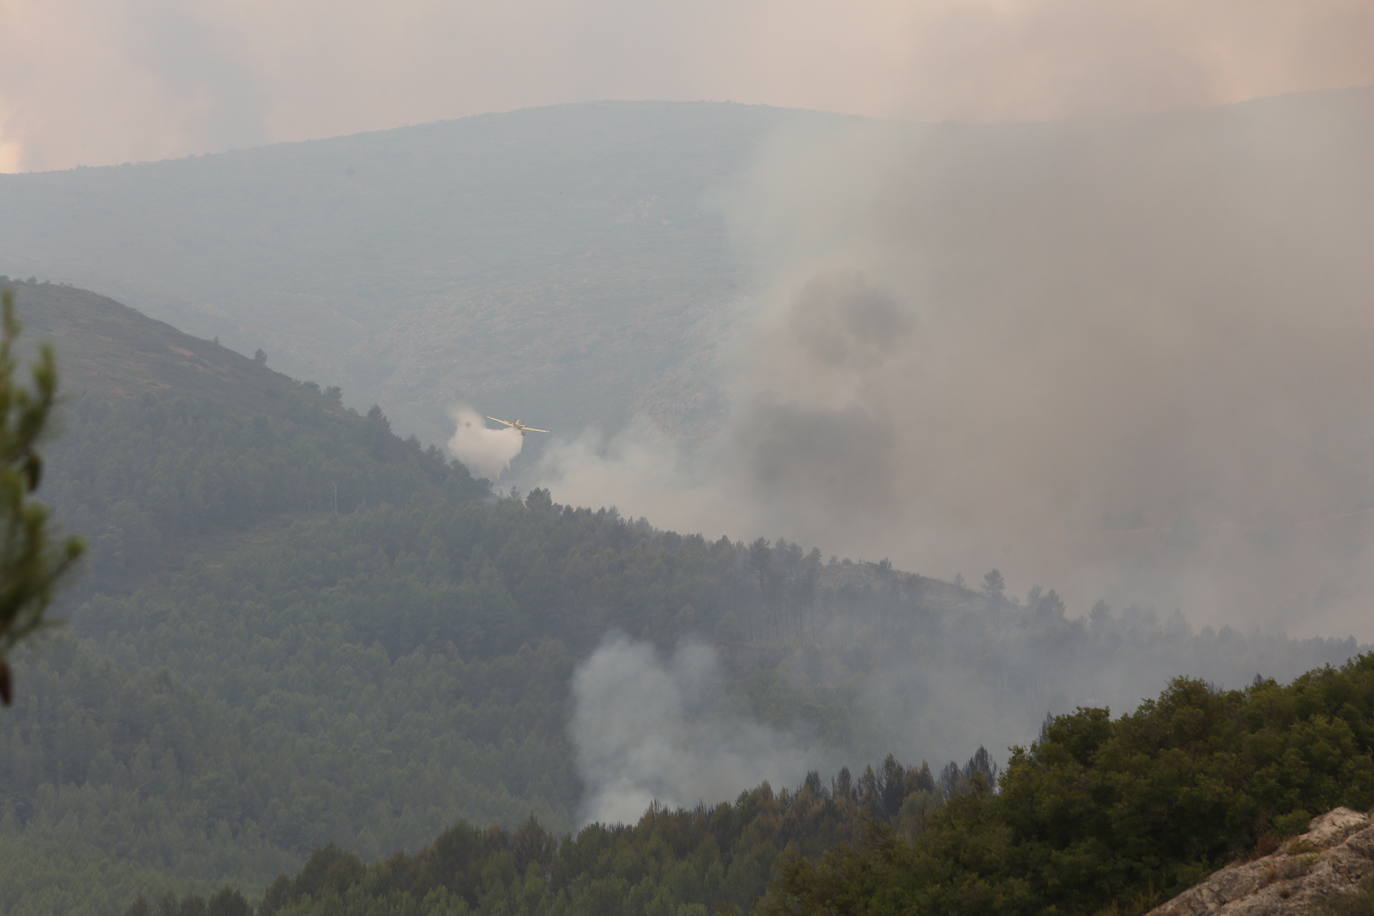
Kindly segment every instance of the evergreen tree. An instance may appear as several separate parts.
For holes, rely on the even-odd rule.
[[[57,374],[52,347],[43,344],[32,370],[32,388],[16,381],[17,363],[14,348],[21,327],[15,314],[13,291],[7,290],[0,294],[0,434],[0,537],[0,701],[8,706],[12,699],[11,678],[6,656],[16,644],[48,623],[44,616],[56,581],[71,567],[82,551],[82,543],[74,537],[55,544],[46,507],[29,498],[42,481],[43,464],[37,448],[48,425],[57,392]]]
[[[984,575],[983,580],[983,592],[991,598],[1000,599],[1004,596],[1005,588],[1005,581],[1003,576],[998,569],[993,569]]]

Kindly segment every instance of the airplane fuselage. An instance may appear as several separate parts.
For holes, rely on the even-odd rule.
[[[488,416],[487,419],[519,431],[523,438],[527,432],[549,432],[549,430],[533,427],[525,424],[520,420],[509,421],[499,418]]]

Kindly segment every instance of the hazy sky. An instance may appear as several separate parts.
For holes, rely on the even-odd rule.
[[[1374,0],[953,0],[840,2],[836,0],[525,0],[504,4],[463,0],[286,0],[0,0],[0,171],[38,170],[159,158],[270,142],[328,136],[524,106],[603,98],[714,99],[920,118],[1031,118],[1163,108],[1374,82]]]

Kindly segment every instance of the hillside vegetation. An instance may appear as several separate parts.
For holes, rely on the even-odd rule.
[[[938,786],[927,766],[907,769],[889,756],[877,771],[870,766],[857,779],[846,769],[827,782],[812,772],[800,786],[775,792],[768,783],[740,794],[734,802],[675,811],[653,806],[634,825],[592,825],[570,836],[556,838],[531,819],[513,830],[482,830],[461,822],[412,855],[395,855],[369,867],[333,845],[314,852],[298,875],[274,880],[257,911],[262,916],[355,916],[382,911],[399,914],[510,913],[615,916],[682,916],[751,912],[764,895],[780,854],[814,857],[839,844],[856,842],[877,824],[916,835],[925,817],[948,796],[986,785],[993,775],[982,752]],[[139,912],[137,900],[125,916]]]
[[[937,783],[926,766],[907,770],[891,758],[854,781],[847,770],[826,784],[814,772],[794,793],[762,785],[729,804],[674,811],[652,808],[632,827],[597,826],[557,839],[532,820],[509,832],[457,824],[414,855],[395,855],[369,867],[333,845],[316,851],[298,875],[274,881],[256,912],[261,916],[367,916],[374,913],[414,914],[515,913],[548,916],[695,916],[708,913],[829,914],[1139,913],[1234,858],[1274,852],[1284,838],[1306,829],[1312,814],[1337,805],[1374,805],[1374,656],[1364,655],[1341,668],[1313,670],[1287,687],[1259,679],[1245,690],[1221,691],[1200,681],[1178,678],[1158,697],[1115,721],[1101,708],[1055,717],[1030,749],[1017,749],[1000,782],[981,751],[962,768],[950,767]],[[1236,872],[1232,889],[1264,887],[1314,866],[1320,846],[1284,843],[1286,872],[1266,876],[1262,862]],[[1179,904],[1178,912],[1199,912],[1217,899],[1204,891]],[[1349,853],[1353,865],[1368,869],[1363,846]],[[1369,822],[1347,810],[1352,828]],[[138,901],[125,916],[148,912]]]
[[[64,633],[11,660],[21,689],[0,727],[0,910],[13,914],[116,913],[138,894],[204,892],[230,880],[251,897],[331,842],[369,861],[426,843],[457,821],[514,828],[532,816],[554,835],[577,827],[586,785],[575,761],[589,737],[573,733],[572,676],[612,631],[666,651],[692,638],[720,655],[719,687],[737,720],[796,739],[826,772],[895,754],[904,761],[965,759],[981,743],[994,751],[1032,734],[1046,712],[1089,702],[1128,708],[1179,669],[1233,685],[1262,673],[1284,679],[1355,653],[1354,640],[1305,640],[1189,628],[1181,618],[1100,605],[1086,618],[1073,618],[1051,589],[1010,598],[992,576],[981,592],[875,564],[829,558],[784,541],[735,542],[674,534],[603,508],[560,506],[547,491],[498,498],[457,463],[393,434],[382,411],[352,412],[333,391],[294,381],[211,342],[196,340],[99,296],[49,284],[14,284],[34,337],[55,336],[68,391],[61,437],[51,443],[48,494],[59,520],[91,539],[84,576],[55,610],[71,621]]]
[[[816,864],[792,857],[763,912],[776,914],[855,913],[1039,913],[1140,912],[1186,888],[1237,855],[1274,850],[1280,838],[1303,831],[1314,815],[1342,805],[1364,810],[1374,804],[1374,656],[1364,655],[1339,668],[1313,671],[1286,687],[1260,678],[1246,690],[1220,691],[1198,680],[1176,679],[1159,698],[1114,721],[1102,709],[1084,709],[1054,719],[1035,746],[1015,752],[997,791],[962,795],[932,815],[922,836],[913,844],[882,830],[866,847],[836,849]]]

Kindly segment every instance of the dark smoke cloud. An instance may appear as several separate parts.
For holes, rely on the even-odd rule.
[[[1374,413],[1368,409],[1374,338],[1374,174],[1374,92],[1332,94],[1134,120],[985,128],[864,128],[840,140],[781,138],[739,188],[733,213],[740,248],[759,269],[754,313],[726,386],[734,407],[718,440],[677,492],[637,487],[634,460],[662,465],[683,461],[641,446],[612,445],[619,492],[593,493],[576,461],[563,465],[562,499],[602,498],[667,523],[746,537],[765,532],[942,575],[1001,567],[1015,582],[1055,584],[1083,610],[1098,595],[1149,600],[1198,619],[1370,633],[1365,610],[1374,590]]]

